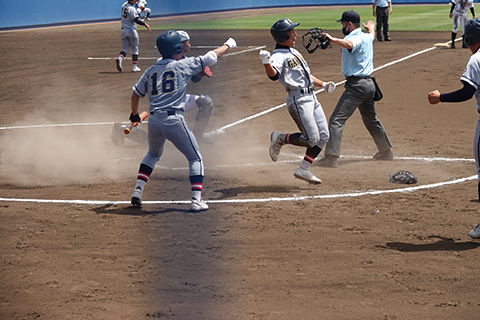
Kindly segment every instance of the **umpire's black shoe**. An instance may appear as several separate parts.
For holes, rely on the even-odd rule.
[[[385,41],[392,41],[390,37],[386,38],[385,37]]]
[[[390,149],[387,150],[375,153],[373,157],[376,160],[393,160],[394,156],[392,151]]]

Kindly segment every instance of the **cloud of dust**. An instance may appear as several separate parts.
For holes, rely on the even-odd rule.
[[[24,126],[31,125],[43,125],[47,127],[28,129],[15,129],[7,130],[0,135],[0,173],[3,179],[14,185],[45,186],[73,184],[98,183],[105,182],[109,179],[117,179],[125,177],[125,172],[129,173],[130,178],[134,170],[125,170],[126,163],[121,163],[115,160],[122,156],[110,140],[110,134],[113,126],[75,126],[57,127],[47,126],[53,122],[48,120],[39,112],[33,112],[19,123],[14,125]],[[91,116],[89,121],[77,118],[74,120],[78,123],[86,123],[91,122]],[[71,117],[68,121],[55,123],[71,123]],[[127,164],[136,168],[139,164]]]

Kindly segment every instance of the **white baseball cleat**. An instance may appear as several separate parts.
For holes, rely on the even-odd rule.
[[[271,144],[269,150],[270,158],[271,156],[272,161],[276,162],[278,160],[278,156],[280,152],[280,150],[284,143],[280,141],[279,137],[281,133],[279,132],[272,132],[271,137]]]
[[[122,60],[119,58],[117,58],[116,61],[116,67],[119,72],[122,72],[123,68],[122,70]]]
[[[475,228],[469,231],[468,234],[471,238],[476,239],[480,239],[480,220],[479,222],[475,227]]]
[[[137,65],[133,65],[132,68],[132,72],[138,72],[142,70],[137,66]]]
[[[202,200],[198,200],[194,198],[193,200],[192,198],[190,209],[191,212],[198,212],[206,210],[209,208],[207,204],[201,199]]]
[[[321,182],[321,180],[313,175],[309,170],[306,170],[299,167],[295,172],[294,174],[295,178],[297,178],[305,181],[311,184],[320,184]]]
[[[140,207],[142,202],[143,191],[139,188],[141,187],[137,187],[134,191],[131,198],[131,204],[134,206]]]

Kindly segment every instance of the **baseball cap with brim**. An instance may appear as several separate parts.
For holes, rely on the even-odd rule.
[[[342,17],[341,19],[337,20],[337,22],[343,22],[341,21],[356,23],[360,23],[360,17],[358,13],[352,10],[351,11],[347,11],[343,12]]]

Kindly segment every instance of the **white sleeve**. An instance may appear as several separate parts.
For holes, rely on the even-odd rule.
[[[210,66],[212,66],[217,63],[217,58],[218,60],[216,53],[212,51],[209,51],[204,57],[205,65]]]

